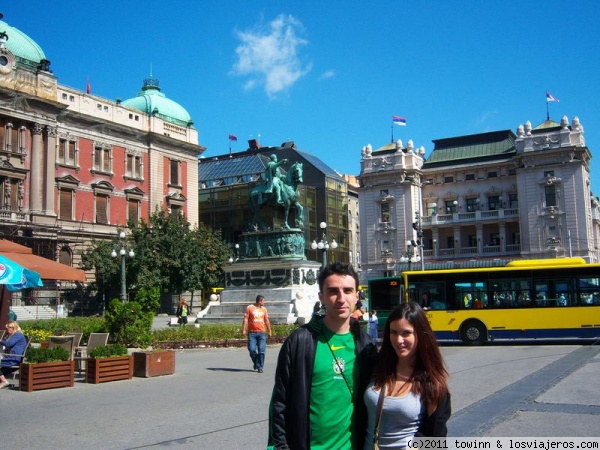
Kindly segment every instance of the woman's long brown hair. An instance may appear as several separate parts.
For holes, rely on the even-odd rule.
[[[390,314],[385,324],[384,335],[373,377],[377,388],[387,383],[392,383],[396,381],[396,369],[398,358],[390,339],[390,324],[397,320],[405,319],[414,327],[417,349],[414,371],[412,377],[413,384],[412,389],[413,393],[421,395],[426,405],[438,405],[449,391],[447,382],[448,374],[435,336],[428,321],[424,310],[416,302],[409,302],[396,307]]]

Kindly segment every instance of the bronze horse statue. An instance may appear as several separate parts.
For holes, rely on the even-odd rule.
[[[266,193],[267,184],[261,184],[250,191],[250,205],[252,209],[253,217],[253,223],[262,228],[266,229],[264,222],[259,216],[260,211],[266,204],[276,208],[283,207],[285,212],[284,219],[284,229],[290,229],[288,219],[289,211],[292,206],[296,208],[296,213],[295,228],[301,228],[303,224],[303,206],[299,203],[300,195],[298,191],[298,187],[303,181],[303,163],[296,162],[288,169],[285,181],[280,178],[281,188],[281,196],[282,204],[277,204],[275,192]]]

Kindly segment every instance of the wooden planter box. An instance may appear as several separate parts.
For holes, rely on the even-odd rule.
[[[133,358],[130,354],[129,356],[125,356],[102,358],[95,359],[91,358],[86,358],[86,383],[91,383],[96,384],[106,382],[132,379],[133,369]]]
[[[175,371],[175,351],[164,350],[166,351],[140,352],[133,352],[134,364],[134,376],[139,377],[152,377],[166,375],[172,375]]]
[[[20,364],[19,375],[20,390],[28,392],[40,390],[67,387],[74,387],[74,360],[67,361],[46,363],[24,364]]]

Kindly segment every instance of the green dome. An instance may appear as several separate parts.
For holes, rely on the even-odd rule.
[[[46,57],[43,51],[37,43],[19,30],[0,20],[0,41],[5,40],[4,47],[6,48],[17,57],[24,59],[33,63],[37,66],[42,60],[46,60]]]
[[[158,79],[150,78],[145,80],[141,91],[133,98],[123,101],[121,105],[131,108],[139,110],[151,115],[155,115],[171,123],[185,127],[192,126],[193,122],[188,112],[180,105],[167,97],[160,91]]]

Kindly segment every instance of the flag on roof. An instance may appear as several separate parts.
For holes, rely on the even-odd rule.
[[[553,96],[548,92],[546,92],[546,101],[549,102],[559,102],[559,100]]]
[[[398,125],[405,126],[406,126],[406,119],[402,117],[394,115],[392,118],[393,122]]]
[[[89,95],[91,92],[91,86],[89,81],[89,77],[87,78],[86,89],[86,93]]]
[[[235,135],[229,134],[229,141],[237,141],[237,137]]]

